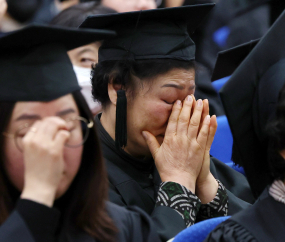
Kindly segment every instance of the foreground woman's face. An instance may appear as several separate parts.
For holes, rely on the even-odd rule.
[[[164,136],[168,121],[173,105],[176,100],[184,100],[187,96],[195,93],[195,69],[188,70],[178,69],[173,69],[167,73],[156,77],[148,83],[144,83],[142,87],[137,87],[138,90],[134,98],[128,96],[128,108],[127,112],[128,117],[127,122],[128,141],[126,151],[136,157],[150,155],[150,152],[146,143],[142,135],[142,131],[149,131],[156,137],[159,143],[163,143]]]
[[[71,118],[75,116],[79,116],[79,112],[75,102],[71,94],[70,94],[49,102],[17,102],[14,108],[10,122],[7,129],[7,133],[15,134],[20,127],[27,123],[31,124],[46,117],[55,116],[65,119]],[[6,138],[5,141],[5,157],[4,166],[12,184],[20,191],[22,191],[24,186],[24,165],[23,154],[17,147],[14,139]],[[69,187],[76,175],[80,166],[83,147],[81,146],[75,148],[64,148],[64,159],[65,163],[64,172],[60,183],[56,193],[56,198],[57,198],[64,194]],[[74,130],[76,139],[82,139],[81,128],[78,128],[78,130]]]

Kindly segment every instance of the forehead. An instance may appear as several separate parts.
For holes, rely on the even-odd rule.
[[[69,94],[49,102],[17,102],[13,111],[12,118],[13,119],[18,118],[16,117],[24,113],[27,114],[36,114],[42,117],[52,116],[56,115],[56,113],[66,109],[74,109],[76,113],[79,113],[77,106],[73,97],[71,94]]]
[[[173,69],[167,72],[168,73],[161,74],[156,76],[151,79],[147,86],[150,87],[151,84],[150,92],[151,91],[156,91],[161,89],[164,85],[173,84],[179,86],[184,89],[188,89],[193,87],[194,85],[195,87],[195,69],[193,68],[188,70],[182,69]]]

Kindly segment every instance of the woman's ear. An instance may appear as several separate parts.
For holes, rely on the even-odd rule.
[[[122,89],[122,85],[121,84],[117,84],[113,83],[113,79],[108,85],[108,92],[109,98],[112,104],[116,105],[117,101],[117,91]]]

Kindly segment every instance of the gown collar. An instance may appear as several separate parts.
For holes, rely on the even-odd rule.
[[[150,173],[154,168],[154,161],[152,158],[146,159],[142,159],[136,158],[130,155],[123,150],[118,150],[115,145],[115,141],[112,138],[107,132],[104,128],[100,121],[101,115],[102,114],[98,114],[95,118],[95,121],[99,135],[100,139],[103,144],[103,149],[104,155],[108,160],[108,156],[114,155],[121,158],[121,160],[125,161],[138,170],[145,173]],[[104,150],[104,146],[108,147],[109,152],[105,152]]]

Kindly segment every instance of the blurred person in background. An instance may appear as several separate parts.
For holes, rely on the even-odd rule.
[[[8,9],[3,19],[2,24],[2,31],[7,32],[19,29],[25,26],[30,23],[36,22],[37,23],[46,23],[50,21],[60,10],[59,5],[57,5],[57,0],[20,0],[22,1],[14,0],[7,0]]]
[[[73,50],[68,51],[68,55],[70,58],[80,86],[83,87],[81,91],[87,102],[89,107],[92,112],[94,116],[101,111],[101,105],[99,102],[95,102],[92,97],[91,90],[92,88],[90,78],[91,69],[91,65],[98,62],[98,50],[101,45],[101,41],[98,41],[93,43],[73,49]],[[102,5],[96,2],[92,1],[78,4],[68,8],[59,13],[50,23],[52,25],[77,28],[89,15],[115,13],[116,11]]]
[[[253,193],[258,199],[252,207],[233,216],[218,226],[208,237],[207,242],[234,242],[238,241],[249,242],[283,242],[284,238],[285,222],[284,223],[285,211],[285,92],[285,37],[284,33],[285,25],[285,10],[268,32],[259,42],[233,74],[220,93],[227,115],[233,136],[234,142],[236,148],[232,154],[233,160],[236,164],[243,166]]]
[[[123,12],[149,9],[156,8],[156,5],[154,0],[108,0],[102,0],[101,4],[97,1],[90,1],[74,5],[64,10],[57,15],[49,24],[70,27],[77,27],[90,15],[102,14],[115,13],[116,11]],[[91,44],[77,48],[68,52],[68,54],[74,67],[74,70],[77,76],[80,85],[81,85],[83,94],[86,99],[91,110],[94,115],[101,111],[101,106],[99,102],[94,102],[91,93],[91,84],[90,79],[91,65],[98,62],[98,50],[101,45],[101,42],[96,42]],[[77,2],[75,1],[62,1],[65,2],[70,2],[70,4]]]
[[[0,0],[0,38],[1,36],[1,30],[2,20],[5,14],[6,14],[7,8],[7,4],[6,0]]]
[[[157,6],[155,0],[101,0],[101,4],[102,4],[115,10],[118,12],[125,12],[143,10],[153,9],[157,8]]]
[[[178,7],[183,5],[185,1],[186,0],[156,0],[156,2],[157,6],[161,8],[162,7]]]

